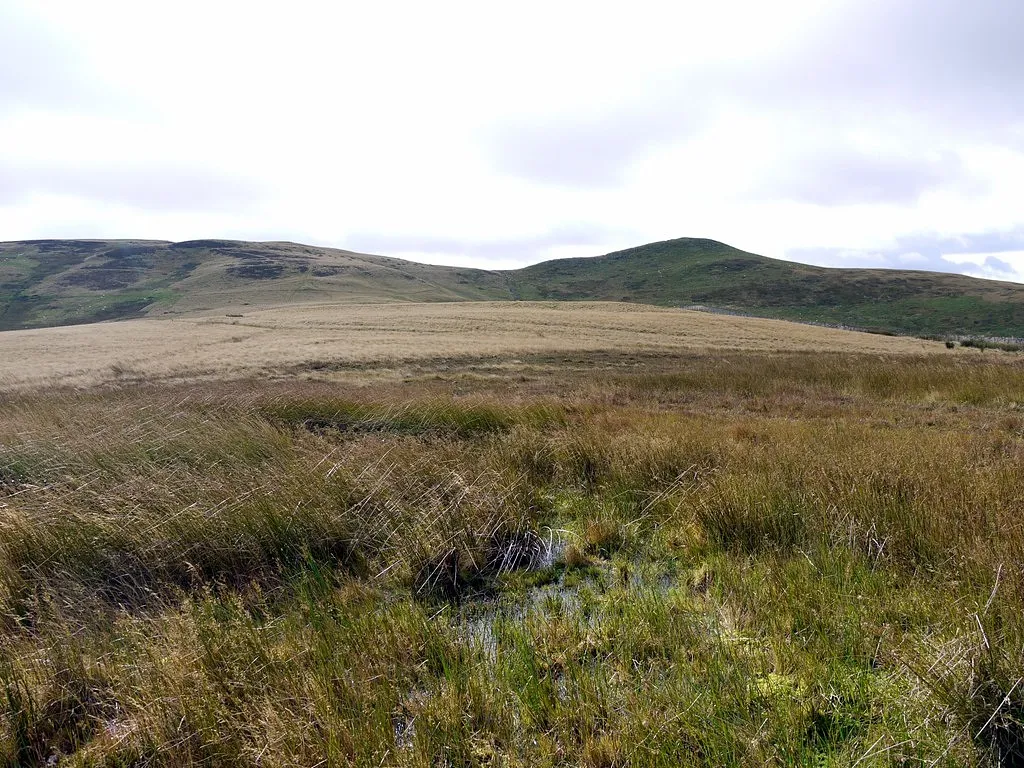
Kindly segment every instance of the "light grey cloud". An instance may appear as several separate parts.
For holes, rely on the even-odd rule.
[[[939,236],[927,234],[919,234],[904,236],[897,239],[897,250],[920,252],[929,255],[936,255],[944,253],[994,253],[1004,251],[1024,250],[1024,226],[1003,231],[967,233],[951,236]]]
[[[519,121],[502,125],[495,130],[491,143],[497,169],[511,175],[555,185],[577,187],[602,187],[619,185],[631,164],[650,148],[691,136],[698,126],[701,110],[684,102],[681,95],[670,90],[659,94],[655,101],[616,105],[606,111],[557,116],[538,121]]]
[[[243,209],[262,198],[264,192],[258,184],[251,180],[206,169],[162,166],[127,168],[115,168],[87,166],[72,168],[56,166],[34,167],[16,165],[0,166],[0,205],[18,204],[35,195],[68,195],[105,203],[124,205],[144,210],[176,212],[183,211],[227,211]]]
[[[952,184],[971,184],[960,160],[954,153],[945,152],[932,157],[872,154],[851,148],[831,147],[823,150],[795,152],[782,158],[772,175],[761,180],[753,191],[756,196],[769,199],[784,199],[826,206],[838,206],[877,203],[914,203],[925,191]]]
[[[596,255],[602,252],[603,244],[610,242],[636,242],[637,233],[610,229],[596,224],[577,223],[534,235],[487,240],[480,240],[384,233],[355,233],[346,238],[346,247],[358,251],[383,254],[414,252],[428,254],[442,254],[472,258],[481,262],[515,263],[523,265],[541,260],[548,249],[569,246],[581,246],[594,247]]]
[[[1008,278],[1015,275],[1017,271],[1011,264],[1004,260],[992,255],[986,257],[982,265],[985,270],[997,274],[1006,275]]]
[[[698,70],[690,69],[664,74],[657,93],[607,103],[604,110],[582,117],[568,114],[500,125],[491,146],[494,165],[500,170],[543,183],[586,187],[615,185],[623,179],[631,163],[658,144],[692,139],[721,112],[741,121],[745,114],[774,113],[798,147],[807,139],[820,150],[791,158],[799,166],[789,174],[779,171],[780,188],[799,199],[823,199],[827,205],[881,201],[913,201],[923,190],[957,176],[956,159],[948,154],[937,159],[920,156],[920,152],[945,152],[948,143],[972,137],[1021,144],[1024,138],[1024,47],[1018,40],[1024,25],[1024,4],[1018,0],[985,0],[976,4],[949,0],[893,0],[885,3],[850,2],[835,8],[796,42],[753,61],[742,56]],[[884,134],[894,126],[912,132],[916,155],[859,156],[845,145],[850,129],[874,129]],[[837,171],[848,177],[848,184],[831,190],[814,176],[834,177]],[[748,140],[757,144],[763,138],[752,134]]]
[[[952,237],[921,234],[898,238],[894,246],[880,250],[864,251],[839,248],[804,248],[787,250],[785,256],[788,260],[833,267],[874,267],[949,272],[1016,281],[1021,280],[1021,272],[1008,262],[992,254],[1017,251],[1024,252],[1024,227],[1004,232],[972,233]],[[980,265],[971,261],[955,260],[947,257],[954,255],[968,255],[972,254],[985,255]]]
[[[885,3],[855,2],[826,17],[825,23],[800,45],[753,70],[737,69],[726,76],[723,85],[745,102],[786,110],[798,120],[802,109],[808,117],[841,119],[852,114],[863,120],[882,120],[896,111],[939,119],[933,126],[935,133],[968,128],[1001,135],[1008,128],[1007,124],[1024,116],[1024,46],[1020,45],[1019,30],[1024,27],[1024,5],[1017,0],[986,0],[969,4],[955,0],[891,0]],[[933,136],[922,134],[919,139],[926,144]]]
[[[0,114],[25,107],[89,110],[119,108],[116,100],[92,79],[75,53],[75,42],[20,8],[10,3],[0,3]]]

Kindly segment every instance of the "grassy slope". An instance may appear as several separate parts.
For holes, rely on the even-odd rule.
[[[816,321],[901,333],[1024,336],[1024,286],[939,273],[893,270],[830,269],[768,259],[709,240],[681,239],[655,243],[595,258],[550,261],[519,270],[501,272],[424,265],[397,259],[287,243],[248,243],[232,241],[192,241],[174,244],[148,241],[40,241],[0,244],[0,330],[239,306],[336,301],[439,301],[512,299],[615,300],[674,306],[701,304],[781,318]]]
[[[942,273],[902,270],[824,268],[776,260],[747,253],[708,239],[679,239],[650,244],[592,259],[562,259],[528,267],[514,274],[513,284],[518,298],[575,300],[586,299],[624,300],[666,305],[699,304],[743,310],[773,317],[834,323],[862,328],[911,333],[947,334],[958,333],[1000,336],[1024,336],[1024,286]]]
[[[336,301],[448,301],[510,298],[503,277],[492,272],[425,265],[396,259],[287,243],[253,243],[209,240],[172,243],[154,241],[52,240],[0,243],[0,330],[47,326],[241,306]]]

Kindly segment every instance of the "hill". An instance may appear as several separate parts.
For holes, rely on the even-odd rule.
[[[510,298],[503,276],[493,272],[426,265],[397,259],[281,242],[256,243],[219,240],[201,240],[178,242],[127,240],[42,240],[0,243],[0,330],[63,325],[173,313],[177,314],[245,306],[340,301],[359,302],[484,300]]]
[[[555,260],[517,270],[495,271],[426,265],[399,259],[281,242],[254,243],[220,240],[174,242],[130,240],[47,240],[0,243],[0,330],[61,325],[132,317],[296,303],[499,300],[524,299],[629,301],[666,306],[702,305],[770,317],[820,322],[892,333],[1024,337],[1024,286],[942,273],[902,270],[823,268],[766,258],[710,240],[685,238],[650,244],[598,257]]]
[[[753,255],[712,240],[686,238],[649,244],[600,257],[555,260],[528,267],[515,273],[516,296],[523,299],[594,300],[632,301],[675,306],[698,305],[744,311],[763,316],[835,324],[876,331],[917,334],[969,334],[1017,337],[1024,335],[1024,285],[943,273],[906,270],[823,268]]]

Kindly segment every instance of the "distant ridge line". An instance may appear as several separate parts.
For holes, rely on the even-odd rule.
[[[282,241],[255,242],[219,239],[200,239],[177,242],[141,239],[43,239],[0,243],[0,331],[273,304],[321,302],[475,301],[490,300],[626,301],[673,307],[705,307],[709,311],[792,320],[842,328],[935,337],[1024,339],[1024,285],[918,270],[829,268],[770,259],[705,238],[680,238],[627,248],[600,256],[557,259],[514,270],[495,270],[429,265],[396,258]]]

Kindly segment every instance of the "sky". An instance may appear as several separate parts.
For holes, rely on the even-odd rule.
[[[440,263],[504,269],[564,256],[588,256],[674,237],[707,237],[768,256],[831,266],[879,266],[948,271],[1024,282],[1024,2],[1017,0],[805,0],[686,2],[322,2],[116,2],[109,0],[0,0],[0,239],[100,238],[289,240]]]

